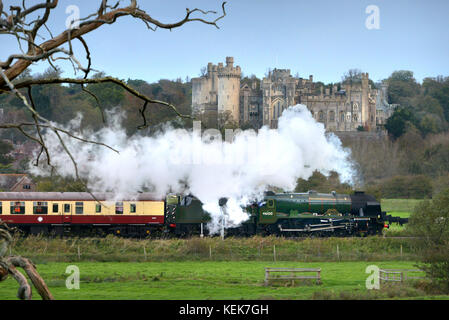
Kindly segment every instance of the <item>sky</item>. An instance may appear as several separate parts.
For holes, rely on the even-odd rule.
[[[342,75],[350,69],[356,68],[369,73],[372,80],[377,81],[387,78],[394,70],[412,70],[418,82],[426,77],[449,76],[449,0],[308,0],[229,0],[226,6],[227,16],[218,22],[219,29],[197,22],[193,22],[171,31],[159,29],[155,32],[147,29],[144,23],[129,17],[119,18],[115,24],[104,26],[85,36],[92,54],[94,68],[121,79],[141,79],[152,83],[162,79],[190,78],[198,76],[202,67],[206,66],[208,62],[225,62],[225,56],[233,56],[236,65],[240,66],[244,75],[263,77],[269,68],[291,69],[291,74],[306,78],[310,75],[314,75],[314,80],[326,83],[341,81]],[[185,8],[221,11],[221,1],[211,0],[139,0],[139,6],[159,21],[170,22],[182,19],[185,14]],[[62,0],[48,24],[55,34],[64,30],[66,21],[69,16],[65,11],[69,5],[78,5],[82,17],[96,10],[98,1],[88,0]],[[9,54],[20,53],[15,39],[0,34],[0,59],[4,60]],[[371,21],[372,12],[367,13],[366,8],[374,4],[379,10],[379,29],[366,28],[366,20]],[[75,48],[81,61],[85,64],[85,53],[77,43]],[[47,68],[47,63],[32,66],[32,72],[41,72]],[[62,64],[66,76],[73,76],[73,70],[69,64]],[[20,1],[3,1],[8,5]],[[30,4],[37,1],[27,0]],[[208,15],[211,20],[215,15]]]

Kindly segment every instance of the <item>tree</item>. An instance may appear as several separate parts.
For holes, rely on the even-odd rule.
[[[420,87],[413,76],[413,71],[408,71],[402,70],[393,72],[391,76],[387,79],[388,87],[388,98],[390,103],[397,104],[405,104],[406,100],[418,94],[420,89]]]
[[[11,164],[14,162],[14,158],[10,156],[11,151],[15,148],[9,143],[2,140],[0,140],[0,172],[4,171],[10,168]]]
[[[432,201],[429,200],[419,203],[410,217],[407,229],[414,235],[420,261],[420,267],[424,270],[435,286],[449,293],[449,189],[445,189],[436,196]]]
[[[0,282],[6,280],[10,274],[19,284],[18,294],[17,295],[20,300],[31,300],[32,296],[32,288],[23,274],[17,269],[18,267],[23,268],[34,286],[43,300],[52,300],[54,299],[52,295],[44,281],[37,271],[35,266],[31,260],[18,256],[12,255],[7,257],[6,254],[8,252],[13,241],[12,232],[15,230],[9,227],[5,223],[0,220]]]
[[[394,138],[398,138],[406,132],[409,125],[411,124],[413,125],[416,121],[413,114],[405,108],[399,108],[394,111],[392,116],[387,119],[385,126],[387,130]]]
[[[351,69],[346,72],[342,78],[343,85],[344,84],[352,85],[356,83],[360,83],[362,79],[362,71],[359,69]]]
[[[79,180],[78,169],[75,159],[70,153],[63,141],[61,134],[88,143],[93,143],[111,148],[101,143],[83,139],[57,126],[46,118],[53,110],[44,109],[49,104],[45,99],[37,101],[39,88],[45,88],[49,85],[55,85],[68,84],[77,85],[87,94],[93,97],[96,101],[101,111],[101,106],[98,97],[86,87],[101,84],[111,84],[119,87],[140,100],[142,106],[139,111],[143,123],[137,127],[143,129],[148,126],[145,112],[150,105],[160,105],[169,109],[178,116],[186,118],[190,116],[181,114],[172,103],[154,99],[134,89],[124,81],[111,77],[89,77],[92,70],[92,59],[88,44],[83,37],[106,25],[117,23],[121,17],[130,17],[142,21],[148,29],[154,31],[158,28],[171,30],[192,22],[199,22],[219,28],[217,22],[226,16],[225,6],[226,2],[222,3],[222,14],[212,20],[208,20],[202,17],[211,14],[218,14],[214,11],[205,11],[199,8],[187,9],[184,18],[172,23],[164,23],[153,17],[147,12],[139,7],[137,0],[130,0],[128,6],[122,6],[120,1],[113,5],[109,4],[107,0],[99,1],[98,10],[82,18],[74,18],[67,30],[55,35],[48,28],[46,24],[55,11],[59,4],[59,0],[47,0],[26,8],[26,3],[22,1],[21,6],[11,6],[9,15],[3,9],[3,1],[0,0],[0,33],[18,40],[18,52],[24,47],[26,52],[10,54],[5,61],[0,61],[0,96],[5,94],[14,95],[32,118],[32,121],[0,124],[1,129],[16,129],[25,136],[40,145],[41,149],[36,159],[36,166],[43,154],[48,166],[52,167],[50,155],[43,136],[43,131],[49,130],[55,133],[63,150],[69,155],[72,161],[76,175]],[[83,72],[84,78],[60,78],[58,74],[54,75],[46,74],[40,79],[30,79],[25,73],[32,63],[47,62],[56,74],[59,70],[55,64],[61,60],[68,60],[73,64],[74,72],[79,71]],[[87,65],[83,66],[78,58],[73,45],[75,41],[80,43],[85,52]],[[118,101],[114,97],[113,102]]]
[[[422,86],[424,90],[424,94],[432,97],[436,99],[439,103],[443,110],[446,121],[449,121],[449,77],[445,77],[440,76],[435,78],[424,78]]]

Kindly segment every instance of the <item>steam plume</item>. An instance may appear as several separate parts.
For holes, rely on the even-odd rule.
[[[92,191],[109,191],[114,193],[117,199],[144,190],[149,190],[163,197],[169,192],[195,195],[203,202],[204,208],[212,215],[211,232],[218,231],[221,214],[218,204],[219,198],[228,197],[226,227],[237,226],[247,218],[246,214],[241,210],[241,206],[260,198],[269,186],[290,190],[294,189],[298,178],[308,179],[316,169],[325,174],[332,170],[338,172],[343,181],[351,182],[353,174],[348,151],[342,148],[340,140],[333,134],[326,136],[323,124],[316,122],[305,105],[296,105],[285,110],[278,121],[278,131],[264,127],[256,133],[252,131],[236,132],[229,141],[222,141],[215,133],[192,130],[167,128],[163,132],[152,137],[134,136],[129,139],[117,119],[108,127],[96,133],[86,134],[86,138],[98,140],[120,151],[120,155],[102,146],[83,143],[70,139],[65,139],[65,143],[78,162],[80,175],[87,180]],[[74,168],[69,158],[62,150],[54,133],[48,132],[45,136],[54,163],[61,175],[74,176]],[[33,174],[47,174],[45,168],[33,168]],[[69,124],[72,128],[80,125],[80,117]]]

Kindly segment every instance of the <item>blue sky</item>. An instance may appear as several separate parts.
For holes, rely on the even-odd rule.
[[[86,36],[92,52],[94,67],[116,77],[139,79],[153,82],[162,78],[171,79],[198,76],[200,69],[209,62],[224,62],[226,56],[233,56],[245,75],[255,74],[261,78],[269,68],[287,68],[303,77],[313,74],[316,81],[337,82],[348,69],[357,68],[369,73],[371,78],[376,81],[386,78],[395,70],[412,70],[419,81],[428,76],[449,75],[449,0],[343,0],[339,1],[321,0],[306,1],[292,0],[229,0],[227,6],[227,16],[219,22],[220,29],[194,22],[172,31],[163,30],[149,31],[143,23],[129,18],[120,18],[116,24],[103,27]],[[221,1],[208,0],[183,1],[179,0],[140,0],[140,7],[161,21],[170,22],[182,18],[186,7],[221,11]],[[81,8],[81,17],[91,13],[98,1],[76,0],[62,0],[49,25],[52,29],[62,31],[68,16],[65,12],[66,6],[74,4]],[[365,10],[368,5],[378,5],[380,12],[380,30],[369,30],[364,26],[368,15]],[[0,36],[0,60],[18,49],[15,40]],[[48,65],[34,65],[32,71],[39,72],[44,70]],[[64,64],[67,76],[72,75],[69,65]],[[79,46],[79,57],[84,59],[84,53]],[[9,4],[13,1],[3,1]]]

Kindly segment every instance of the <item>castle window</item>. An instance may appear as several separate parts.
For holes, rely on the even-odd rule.
[[[321,111],[319,113],[319,121],[324,121],[324,113],[325,112]]]
[[[334,111],[330,111],[329,116],[329,120],[331,121],[335,121],[335,112]]]
[[[345,122],[345,115],[343,111],[341,111],[340,114],[340,120],[341,122]]]
[[[356,114],[353,115],[354,122],[357,122],[358,120],[358,115]]]

